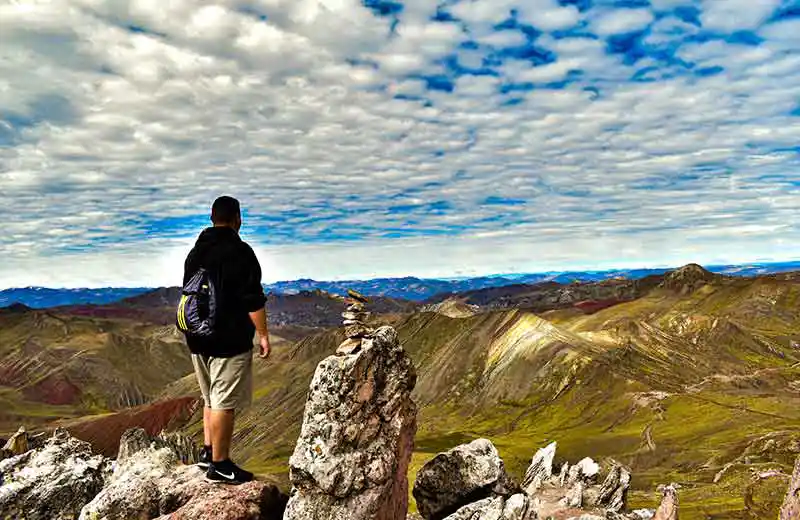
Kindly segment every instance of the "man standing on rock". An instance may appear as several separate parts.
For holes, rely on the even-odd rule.
[[[261,358],[265,359],[271,354],[265,307],[266,300],[261,282],[261,268],[252,248],[239,237],[242,221],[239,201],[224,195],[213,203],[211,214],[212,226],[203,231],[185,260],[182,297],[177,310],[177,323],[186,338],[195,372],[204,401],[204,446],[201,452],[199,465],[207,471],[207,479],[235,484],[252,481],[253,474],[240,468],[230,460],[230,447],[233,431],[235,413],[250,405],[252,398],[252,352],[254,335],[257,331]]]

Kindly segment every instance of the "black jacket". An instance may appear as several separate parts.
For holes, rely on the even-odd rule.
[[[266,300],[261,282],[262,272],[258,261],[251,247],[243,241],[234,229],[226,227],[209,227],[200,234],[195,245],[185,260],[183,282],[184,286],[198,268],[203,267],[208,270],[213,278],[217,292],[216,334],[210,339],[203,339],[192,337],[187,338],[188,349],[193,353],[219,357],[231,357],[248,351],[253,348],[255,328],[248,313],[264,308]]]

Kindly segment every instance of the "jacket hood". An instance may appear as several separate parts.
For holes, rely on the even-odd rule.
[[[196,245],[197,249],[203,249],[223,243],[239,242],[241,240],[238,234],[234,229],[227,227],[208,227],[202,231],[197,240]]]

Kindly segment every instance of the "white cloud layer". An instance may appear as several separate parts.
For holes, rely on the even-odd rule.
[[[160,285],[178,283],[182,260],[194,236],[207,223],[208,204],[222,192],[240,197],[247,210],[247,234],[265,265],[265,280],[411,274],[444,275],[583,267],[796,258],[800,192],[800,58],[798,18],[779,1],[709,0],[704,3],[658,0],[649,8],[576,7],[551,0],[463,0],[440,5],[423,0],[384,3],[371,8],[355,0],[224,0],[214,4],[192,0],[55,0],[0,4],[0,217],[5,222],[0,242],[0,286]]]

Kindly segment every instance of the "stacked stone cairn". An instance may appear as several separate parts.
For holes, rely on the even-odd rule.
[[[373,330],[366,324],[371,314],[366,311],[366,305],[370,302],[364,295],[352,290],[348,290],[348,297],[344,300],[347,305],[345,312],[342,313],[344,329],[346,340],[337,348],[337,353],[341,355],[348,355],[357,353],[362,347],[362,341],[367,340],[371,337]]]

